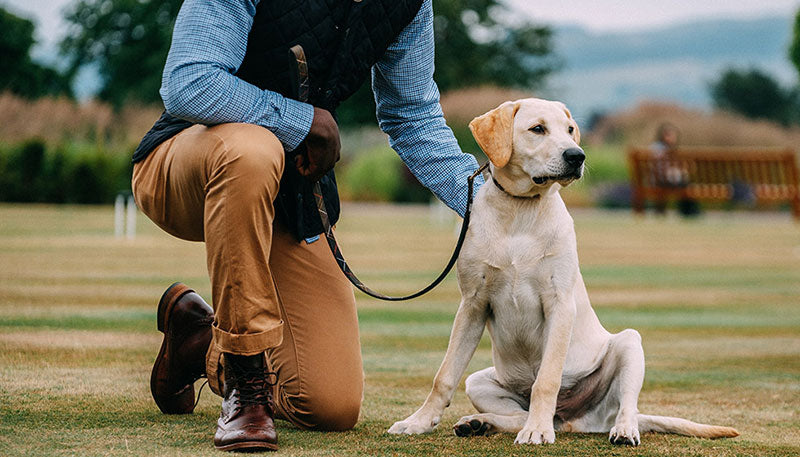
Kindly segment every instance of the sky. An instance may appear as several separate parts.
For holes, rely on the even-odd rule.
[[[580,25],[595,31],[618,32],[633,31],[711,18],[750,18],[780,14],[793,15],[800,7],[800,0],[552,0],[548,1],[534,0],[505,0],[508,5],[539,23],[547,25]],[[63,9],[75,0],[0,0],[0,4],[36,21],[39,42],[45,47],[53,46],[66,31],[61,18]]]
[[[780,15],[794,15],[800,7],[800,0],[569,0],[551,1],[547,2],[538,0],[506,0],[517,10],[546,25],[581,25],[594,31],[611,31],[616,32],[633,31],[707,19],[734,18],[753,18]]]

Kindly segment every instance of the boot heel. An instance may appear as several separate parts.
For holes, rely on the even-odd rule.
[[[194,291],[187,286],[179,282],[176,282],[169,286],[163,294],[159,301],[157,313],[157,327],[160,332],[164,333],[166,328],[166,318],[169,312],[169,309],[174,302],[183,295]]]
[[[213,318],[213,310],[204,300],[191,289],[182,283],[174,283],[164,293],[158,303],[157,321],[158,329],[164,334],[161,346],[154,362],[150,380],[151,393],[156,404],[164,414],[190,414],[195,408],[194,383],[204,373],[205,357],[211,338],[211,322]]]

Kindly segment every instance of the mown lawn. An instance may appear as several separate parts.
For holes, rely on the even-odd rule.
[[[357,294],[367,383],[362,418],[355,430],[345,433],[308,433],[279,422],[280,455],[554,455],[693,456],[796,455],[800,454],[800,227],[785,214],[757,213],[710,214],[690,223],[672,217],[635,219],[627,212],[574,211],[583,273],[598,315],[610,331],[636,327],[643,336],[648,370],[640,403],[641,412],[665,414],[736,427],[742,435],[735,439],[715,441],[647,434],[639,448],[616,448],[600,435],[559,434],[555,445],[535,448],[513,446],[513,436],[465,439],[454,437],[449,425],[473,410],[461,388],[437,431],[427,436],[399,437],[383,433],[392,423],[412,412],[423,400],[446,347],[450,326],[459,299],[454,276],[429,295],[406,304],[388,304]],[[203,246],[170,238],[141,216],[135,241],[114,240],[111,207],[0,206],[0,455],[113,455],[176,456],[221,455],[211,446],[219,399],[205,390],[196,414],[178,417],[160,415],[149,394],[149,370],[161,340],[155,323],[155,303],[165,287],[176,280],[184,281],[209,298]],[[404,293],[423,285],[443,266],[454,241],[454,222],[435,222],[424,207],[347,205],[338,232],[345,254],[363,280],[381,292]],[[470,367],[470,372],[491,364],[489,341],[484,339]]]

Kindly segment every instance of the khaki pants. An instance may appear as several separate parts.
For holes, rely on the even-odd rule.
[[[276,404],[278,416],[309,429],[342,430],[352,428],[358,418],[363,390],[363,374],[355,302],[352,288],[338,267],[324,239],[310,244],[297,242],[282,224],[276,223],[274,206],[285,161],[282,145],[268,129],[248,124],[222,124],[211,127],[195,125],[160,145],[143,161],[134,166],[132,188],[138,207],[160,227],[174,236],[191,241],[205,241],[215,317],[209,362],[209,379],[217,368],[220,353],[251,355],[266,352],[270,368],[278,373]]]

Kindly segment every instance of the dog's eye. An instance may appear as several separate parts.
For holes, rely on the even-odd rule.
[[[575,130],[573,126],[569,126],[568,131],[568,132],[570,135],[574,133],[574,129]]]
[[[543,125],[539,124],[529,129],[531,131],[537,134],[543,134],[545,133],[545,129]]]

